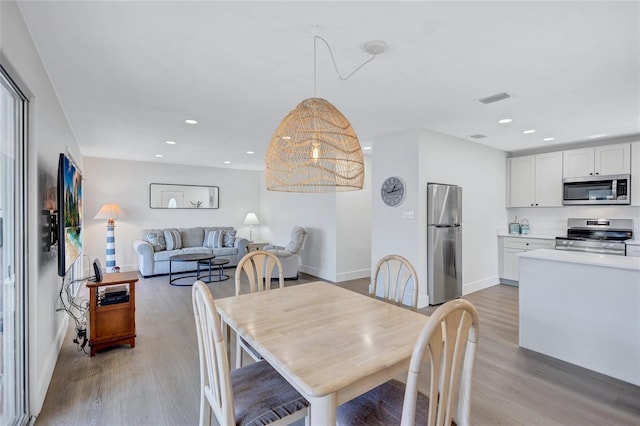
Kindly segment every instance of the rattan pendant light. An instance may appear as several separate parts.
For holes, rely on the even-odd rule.
[[[325,99],[314,97],[304,100],[284,118],[272,136],[266,155],[266,186],[268,190],[291,192],[332,192],[358,190],[363,188],[364,174],[364,164],[362,150],[358,139],[350,123],[338,109]],[[316,41],[321,39],[328,47],[339,78],[345,80],[384,50],[384,42],[372,42],[365,45],[365,50],[373,56],[350,74],[343,78],[338,71],[329,45],[322,37],[314,36],[314,93],[315,91],[315,75]]]

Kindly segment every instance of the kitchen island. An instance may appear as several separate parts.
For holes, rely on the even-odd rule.
[[[519,322],[519,346],[545,354],[640,386],[640,258],[543,249],[520,253]]]

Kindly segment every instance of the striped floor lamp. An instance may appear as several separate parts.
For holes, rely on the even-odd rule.
[[[95,217],[95,219],[107,219],[106,230],[107,228],[106,249],[106,258],[105,269],[107,273],[116,272],[115,249],[115,223],[114,219],[124,216],[123,212],[117,204],[104,204]]]

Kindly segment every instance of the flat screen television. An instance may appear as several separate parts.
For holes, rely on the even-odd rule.
[[[73,163],[66,155],[60,153],[59,160],[57,185],[58,229],[59,242],[58,265],[58,275],[65,276],[73,264],[82,252],[82,177],[76,166]]]

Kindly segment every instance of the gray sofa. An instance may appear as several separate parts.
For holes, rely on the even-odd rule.
[[[133,245],[138,255],[138,267],[141,274],[145,277],[169,273],[169,258],[175,255],[196,253],[213,254],[218,258],[228,259],[230,263],[224,266],[236,266],[239,261],[247,252],[248,241],[244,238],[235,237],[236,232],[233,227],[193,227],[189,228],[143,229],[139,240],[134,241]],[[171,269],[173,273],[197,270],[197,262],[173,262]],[[224,236],[217,242],[218,236],[214,231],[219,231]]]

